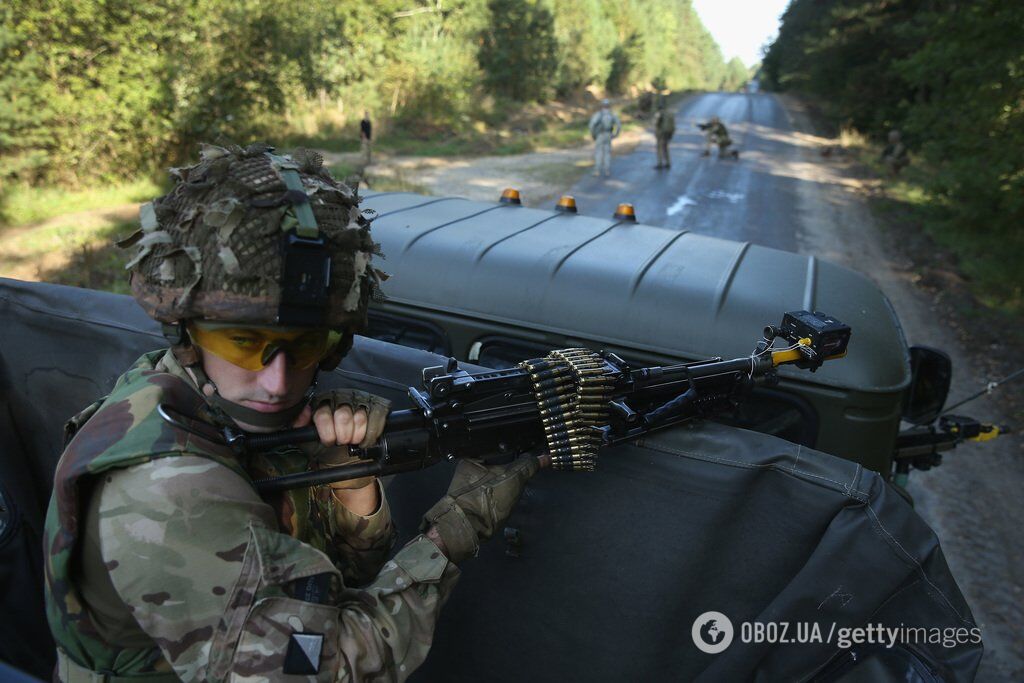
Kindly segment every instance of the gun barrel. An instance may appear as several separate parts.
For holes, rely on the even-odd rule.
[[[751,356],[726,360],[718,359],[632,370],[613,354],[598,354],[582,349],[566,349],[527,363],[529,367],[469,374],[453,362],[424,373],[425,392],[410,388],[410,396],[417,408],[390,413],[380,445],[364,450],[350,450],[361,461],[345,466],[295,474],[257,482],[257,488],[264,493],[370,476],[378,476],[423,468],[445,458],[485,456],[490,453],[512,454],[552,449],[557,445],[596,441],[609,445],[636,438],[647,432],[728,407],[750,385],[773,378],[776,365],[793,362],[813,370],[830,357],[823,341],[839,341],[844,352],[850,329],[832,318],[801,311],[787,314],[782,322],[800,322],[793,334],[779,333],[766,337]],[[244,450],[268,450],[282,445],[316,441],[319,437],[313,427],[267,434],[225,433],[230,444]],[[771,340],[779,336],[793,344],[810,347],[814,353],[785,354],[797,347],[772,351]]]

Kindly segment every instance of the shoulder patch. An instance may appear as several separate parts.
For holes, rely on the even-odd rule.
[[[290,637],[282,671],[285,675],[315,675],[319,673],[321,653],[323,648],[323,635],[315,633],[293,633]]]

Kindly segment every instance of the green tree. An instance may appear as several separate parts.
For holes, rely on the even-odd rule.
[[[37,172],[46,166],[47,158],[42,149],[46,142],[46,127],[56,116],[49,104],[48,84],[42,75],[43,71],[42,56],[32,50],[24,35],[17,32],[9,18],[13,11],[11,5],[0,8],[3,18],[0,28],[0,62],[6,66],[0,78],[0,150],[4,151],[0,159],[0,187],[10,187],[16,176],[28,180],[34,178]]]
[[[913,156],[920,161],[931,204],[959,236],[958,251],[977,257],[974,275],[993,282],[1020,281],[1018,260],[1024,249],[1020,226],[1024,218],[1024,52],[1019,27],[1024,24],[1024,5],[996,0],[956,3],[939,0],[832,0],[794,0],[786,11],[778,37],[763,58],[763,72],[768,86],[807,92],[823,102],[836,120],[845,121],[881,140],[891,128],[901,129]],[[999,284],[991,299],[1020,302],[1024,284],[1009,289]],[[1002,271],[1006,277],[992,279],[992,273]]]
[[[567,94],[578,91],[592,84],[603,84],[607,79],[610,66],[608,56],[618,40],[616,28],[602,7],[601,0],[553,0],[554,31],[558,46],[558,67],[556,75],[556,89],[559,94]]]
[[[721,90],[731,91],[735,91],[744,85],[749,79],[749,74],[748,69],[738,57],[733,57],[726,66],[726,72],[721,85]]]
[[[558,44],[553,32],[553,17],[546,4],[538,0],[488,0],[490,21],[480,34],[479,63],[484,75],[484,83],[490,92],[518,101],[542,100],[550,93],[558,66],[557,57]]]
[[[1,114],[0,129],[18,129],[13,155],[34,160],[31,174],[21,176],[23,180],[55,179],[69,182],[100,175],[122,175],[124,170],[149,165],[148,153],[167,144],[169,91],[167,87],[172,68],[163,50],[173,52],[182,3],[171,0],[141,5],[125,0],[103,2],[57,3],[30,0],[5,6],[2,30],[19,45],[4,57],[10,69],[1,79],[21,91],[12,108]],[[28,119],[15,113],[27,105],[37,109],[38,114]],[[29,91],[22,90],[18,81],[32,85]]]
[[[403,128],[419,135],[429,135],[459,128],[474,112],[478,104],[482,77],[474,41],[484,27],[487,15],[485,4],[480,0],[465,0],[461,2],[448,2],[444,11],[427,12],[403,18],[403,31],[395,38],[401,56],[389,66],[387,83],[402,90],[401,96],[396,100],[397,118]]]
[[[632,33],[625,41],[615,46],[609,54],[610,68],[605,88],[612,94],[622,94],[630,84],[634,82],[642,66],[641,62],[642,58],[643,43],[639,33]]]
[[[1024,6],[992,0],[981,0],[938,11],[930,11],[921,17],[921,31],[942,40],[921,41],[911,55],[893,65],[913,96],[900,123],[918,145],[921,153],[937,171],[932,184],[932,190],[945,199],[962,225],[977,233],[1011,238],[1024,248],[1020,227],[1024,222],[1024,48],[1020,40],[1020,27],[1024,25]]]

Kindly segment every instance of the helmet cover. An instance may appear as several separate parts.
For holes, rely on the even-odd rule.
[[[169,170],[175,184],[169,193],[140,208],[141,229],[118,245],[138,248],[128,265],[133,295],[147,314],[164,324],[193,318],[260,325],[296,324],[359,331],[365,328],[368,302],[383,275],[370,266],[372,254],[381,252],[370,236],[369,222],[358,210],[358,193],[332,178],[318,153],[300,149],[289,155],[276,155],[272,147],[256,143],[248,147],[203,145],[199,164]],[[300,316],[293,315],[296,306],[303,310]]]

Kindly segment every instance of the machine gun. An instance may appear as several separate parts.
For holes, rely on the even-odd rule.
[[[471,373],[461,370],[454,358],[447,365],[423,369],[423,388],[408,388],[413,408],[390,412],[383,435],[377,446],[349,451],[359,460],[350,464],[256,481],[257,488],[262,494],[370,476],[381,476],[421,469],[445,460],[496,455],[510,457],[525,453],[539,453],[542,466],[568,470],[594,470],[598,450],[693,418],[711,416],[732,409],[755,386],[776,384],[778,366],[789,363],[813,372],[827,360],[845,356],[851,328],[826,314],[798,311],[785,314],[781,325],[764,327],[764,336],[750,356],[727,360],[719,358],[661,367],[632,368],[615,354],[578,348],[554,351],[544,358],[525,361],[510,369]],[[227,427],[221,430],[223,441],[240,454],[319,440],[314,426],[266,434],[254,434]],[[163,418],[184,428],[184,424],[167,405],[158,407]],[[774,346],[781,338],[786,346]]]

